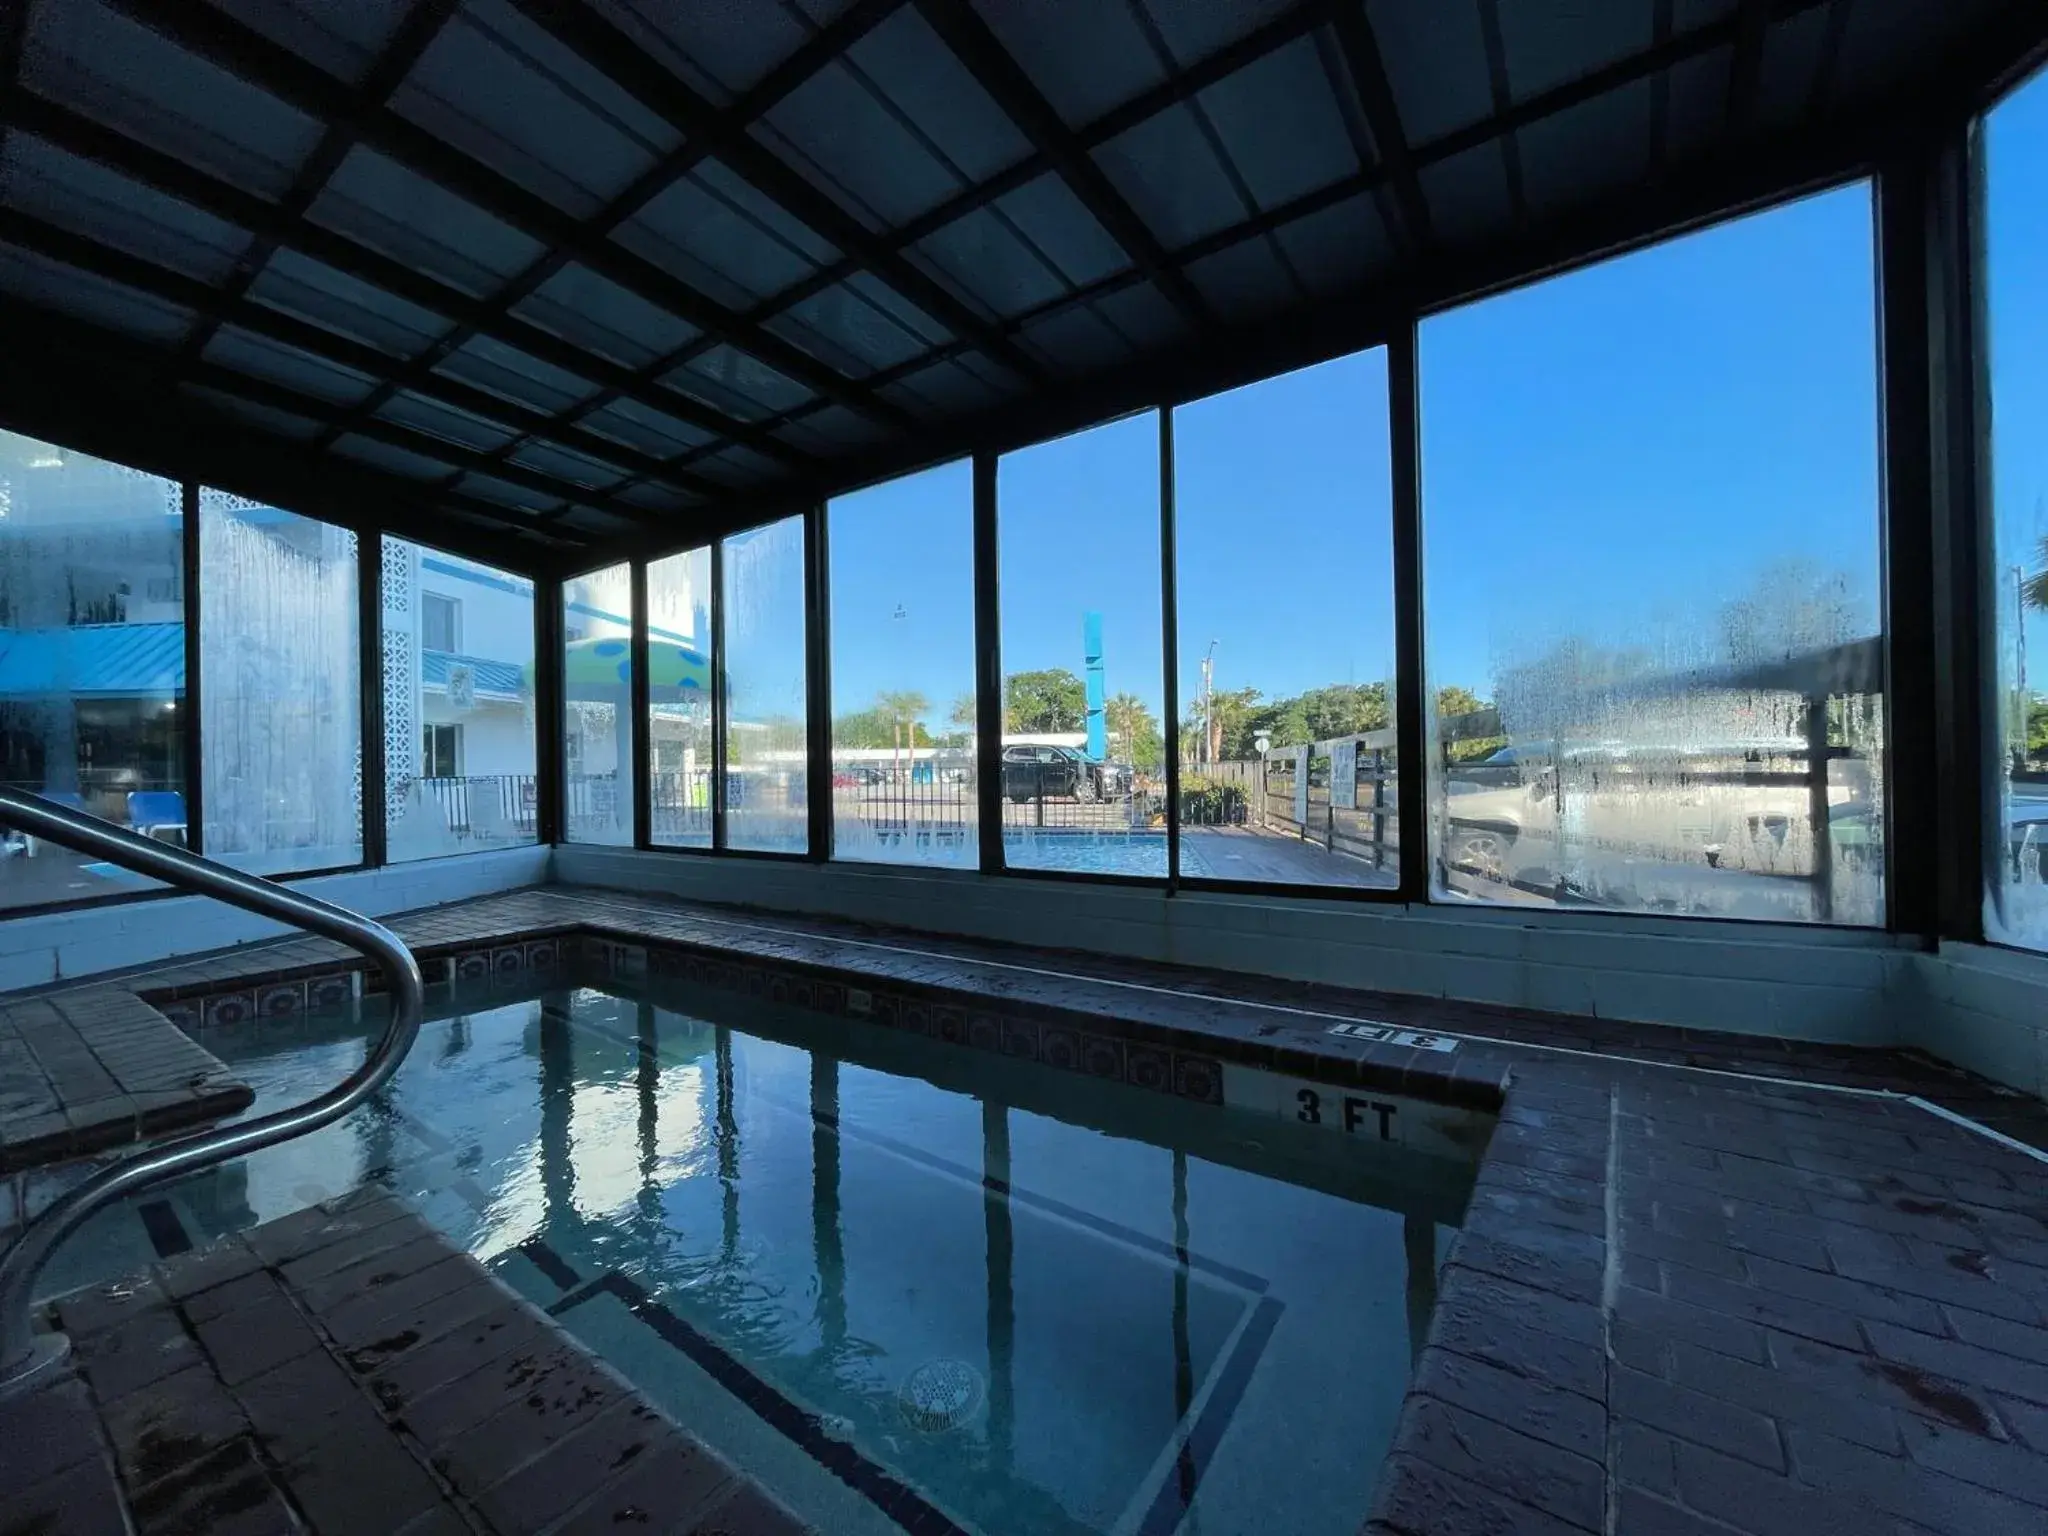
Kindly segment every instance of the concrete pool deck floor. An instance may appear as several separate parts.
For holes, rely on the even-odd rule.
[[[1498,1113],[1379,1493],[1360,1519],[1379,1536],[1461,1536],[1465,1533],[1980,1533],[2048,1529],[2048,1166],[2030,1148],[2048,1145],[2045,1106],[1912,1054],[1668,1030],[879,931],[593,890],[542,888],[395,920],[435,975],[512,974],[566,957],[611,973],[651,972],[903,1027],[967,1049],[992,1049],[1213,1104],[1224,1072],[1254,1068],[1338,1090],[1455,1103]],[[343,959],[330,945],[293,939],[121,979],[171,1015],[296,984],[302,1004]],[[510,936],[557,940],[531,950]]]
[[[714,1536],[794,1536],[803,1528],[761,1490],[651,1407],[631,1386],[391,1196],[362,1191],[158,1266],[151,1274],[63,1297],[52,1309],[74,1342],[70,1368],[37,1393],[0,1407],[7,1482],[0,1492],[0,1531],[62,1536],[133,1530],[148,1536],[256,1536],[301,1532],[425,1536],[546,1531],[574,1536],[629,1529]]]

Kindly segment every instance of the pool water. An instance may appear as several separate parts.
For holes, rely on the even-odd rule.
[[[447,997],[383,1099],[338,1125],[101,1214],[58,1255],[48,1291],[136,1270],[161,1253],[279,1216],[369,1181],[389,1186],[821,1530],[1015,1533],[1352,1532],[1364,1514],[1435,1295],[1436,1269],[1469,1190],[1467,1166],[1238,1111],[1216,1109],[874,1028],[653,981],[635,998],[586,988],[479,1000]],[[360,1061],[368,1025],[352,1012],[208,1031],[201,1040],[257,1087],[259,1111],[312,1096]]]

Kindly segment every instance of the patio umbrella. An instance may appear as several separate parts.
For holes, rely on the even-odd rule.
[[[630,669],[630,642],[622,637],[576,640],[564,646],[564,697],[571,702],[626,702]],[[710,669],[707,657],[690,643],[650,637],[648,651],[649,699],[656,704],[709,699]],[[529,689],[533,683],[534,667],[525,668]]]
[[[632,761],[632,735],[630,689],[631,645],[623,636],[574,640],[564,647],[563,691],[566,702],[606,703],[615,706],[616,760],[622,767]],[[675,639],[650,636],[648,648],[648,699],[652,705],[709,701],[711,677],[708,659],[693,646]],[[525,669],[529,692],[532,688],[534,668]]]

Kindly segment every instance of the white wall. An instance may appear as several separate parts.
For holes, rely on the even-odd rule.
[[[530,590],[523,594],[505,591],[497,584],[510,578],[457,556],[422,549],[419,591],[452,598],[461,605],[458,649],[464,654],[525,665],[534,660],[534,599]]]
[[[533,774],[536,768],[536,732],[524,705],[491,700],[480,701],[473,709],[454,709],[441,692],[428,692],[423,695],[422,711],[425,722],[462,725],[462,753],[458,766],[463,775]]]
[[[135,901],[42,916],[15,917],[0,922],[0,993],[68,978],[144,964],[287,934],[293,930],[205,898],[174,897]],[[548,848],[528,847],[445,857],[295,882],[292,887],[372,917],[439,905],[546,882],[551,860]]]
[[[582,846],[557,849],[555,880],[832,916],[939,932],[1214,967],[1364,988],[1631,1021],[1855,1045],[1917,1047],[2021,1091],[2048,1098],[2048,958],[1984,946],[1946,945],[1935,953],[1887,933],[1756,923],[1442,906],[1417,907],[1188,893],[1168,897],[1158,890],[847,864],[812,866]]]
[[[1170,897],[1155,889],[846,864],[811,866],[578,846],[557,849],[556,880],[784,909],[1057,948],[1080,949],[1365,988],[1613,1018],[1863,1044],[1890,1043],[1898,1036],[1889,1001],[1917,955],[1888,935],[1859,931],[1439,906],[1419,907],[1186,892]]]

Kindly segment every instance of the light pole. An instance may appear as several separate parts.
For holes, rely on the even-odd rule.
[[[1213,722],[1213,671],[1214,653],[1220,641],[1213,639],[1209,642],[1202,664],[1203,692],[1203,722],[1202,765],[1206,769],[1213,764],[1215,749]]]
[[[2017,718],[2013,762],[2023,767],[2028,759],[2030,714],[2030,702],[2027,685],[2026,621],[2027,605],[2027,574],[2022,564],[2016,564],[2011,567],[2015,586],[2016,614]]]

